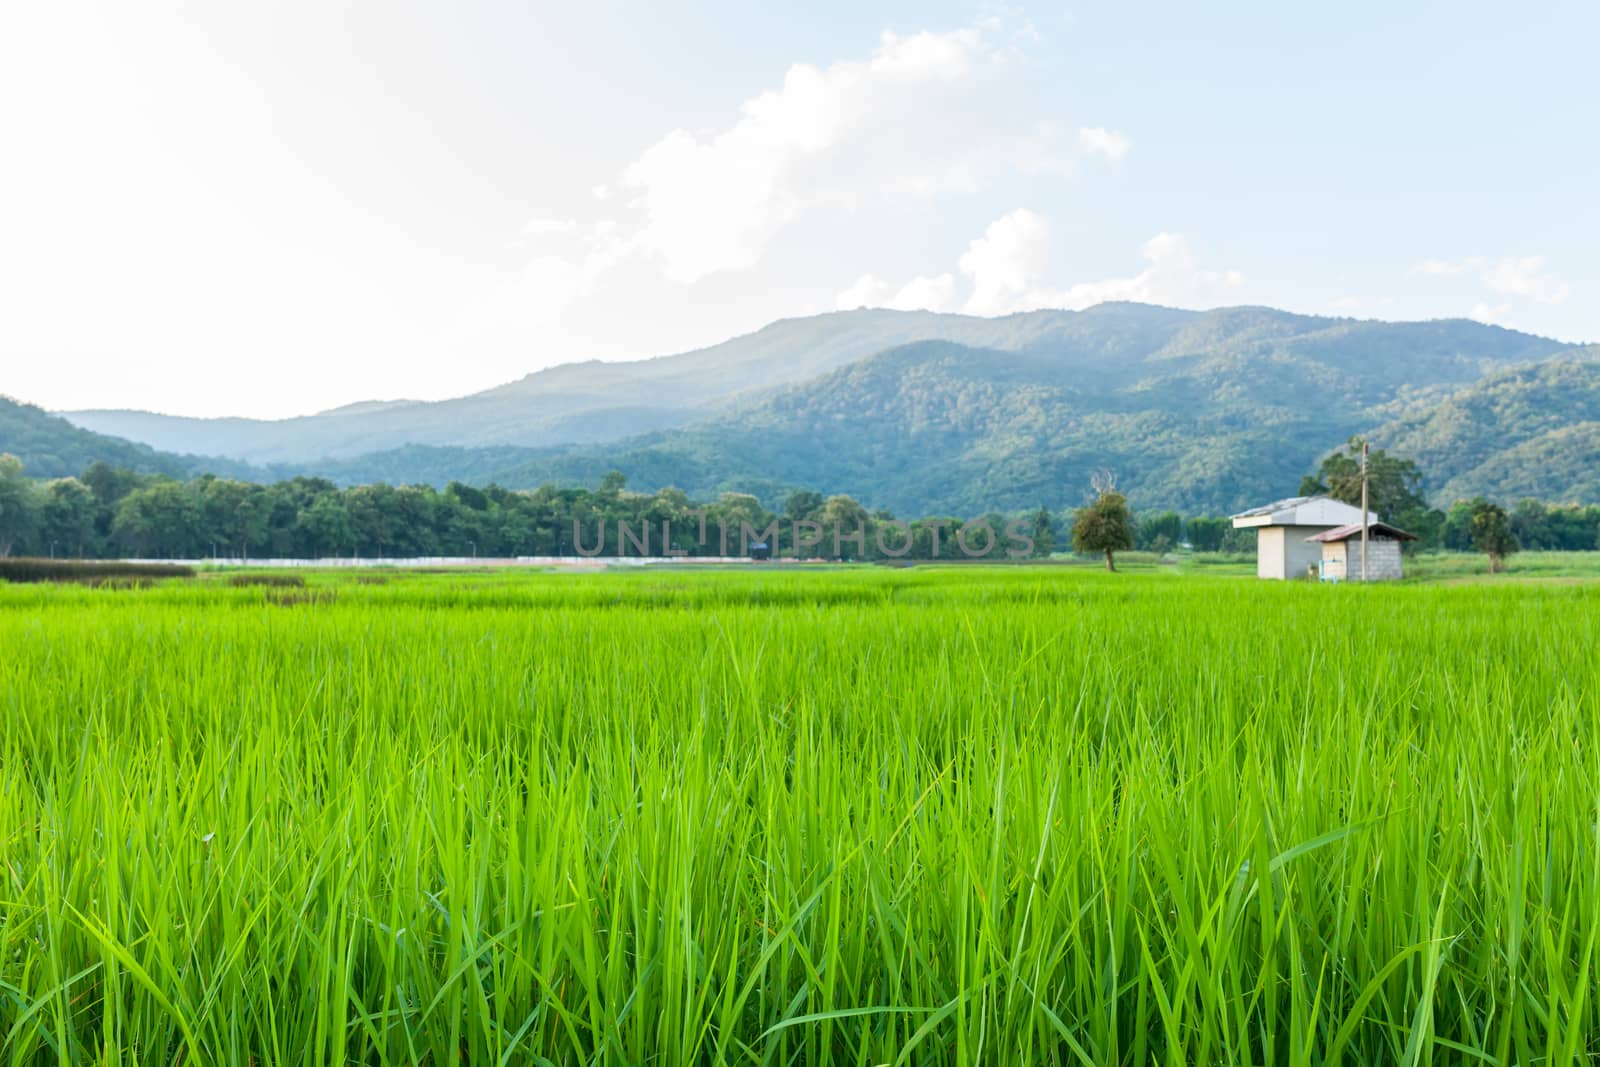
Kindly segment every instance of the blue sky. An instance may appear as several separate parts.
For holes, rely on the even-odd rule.
[[[1600,216],[1593,193],[1600,156],[1600,84],[1591,73],[1600,5],[1158,3],[958,4],[309,4],[168,6],[12,5],[0,14],[0,303],[0,390],[59,409],[117,405],[191,414],[291,415],[373,397],[460,395],[574,358],[639,358],[712,343],[777,318],[869,303],[987,314],[1121,298],[1199,307],[1251,303],[1319,313],[1395,319],[1470,316],[1573,341],[1600,340]]]

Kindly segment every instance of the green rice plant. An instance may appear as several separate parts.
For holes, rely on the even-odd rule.
[[[1600,932],[1599,586],[1585,583],[1339,586],[1065,568],[914,567],[677,573],[397,575],[384,586],[318,574],[307,589],[338,592],[313,611],[275,611],[265,590],[205,582],[112,594],[73,586],[0,588],[0,1052],[5,1062],[1071,1064],[1582,1063],[1600,1053],[1595,941]]]

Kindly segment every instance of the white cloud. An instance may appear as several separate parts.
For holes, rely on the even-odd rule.
[[[1418,272],[1433,275],[1452,275],[1464,273],[1476,265],[1481,265],[1481,258],[1473,257],[1468,259],[1456,261],[1451,261],[1436,259],[1425,260],[1414,269]]]
[[[868,272],[863,275],[849,288],[838,294],[836,306],[842,310],[864,307],[877,307],[898,310],[920,310],[943,311],[953,309],[955,302],[955,276],[949,272],[935,276],[920,276],[898,288]]]
[[[590,226],[562,219],[536,219],[525,228],[527,233],[573,235],[579,250],[571,257],[541,256],[509,288],[529,300],[529,321],[540,324],[593,289],[601,275],[628,261],[649,264],[670,282],[689,284],[712,275],[752,267],[782,230],[825,209],[849,212],[977,188],[996,173],[1067,172],[1069,149],[1052,125],[1031,121],[1015,103],[1016,46],[994,22],[970,28],[902,35],[886,31],[870,56],[821,66],[794,64],[778,85],[743,102],[729,125],[709,130],[672,130],[638,155],[613,182],[591,188],[610,218]],[[959,306],[957,273],[946,271],[894,285],[867,274],[838,296],[839,305],[949,310]],[[1018,300],[1001,261],[1010,253],[997,246],[981,273],[995,303]],[[1125,136],[1097,127],[1080,132],[1081,145],[1115,159],[1128,150]]]
[[[953,275],[947,272],[936,276],[924,276],[913,279],[899,291],[888,306],[897,309],[921,309],[935,311],[950,310],[954,305],[956,281]]]
[[[522,232],[529,235],[571,234],[577,231],[579,224],[576,220],[568,219],[550,219],[534,218],[523,225]]]
[[[1129,139],[1120,132],[1100,127],[1085,127],[1078,130],[1079,142],[1084,151],[1101,154],[1114,161],[1119,161],[1125,157],[1131,146]]]
[[[1209,305],[1228,300],[1228,295],[1243,284],[1243,275],[1236,270],[1216,271],[1199,268],[1189,242],[1182,235],[1163,232],[1146,242],[1141,251],[1149,266],[1135,275],[1075,285],[1057,295],[1052,302],[1057,306],[1078,309],[1113,300],[1134,301],[1181,306]]]
[[[1160,233],[1144,244],[1142,252],[1149,266],[1134,275],[1075,284],[1065,289],[1051,289],[1041,282],[1051,252],[1052,234],[1048,221],[1035,213],[1021,208],[991,223],[983,236],[973,241],[960,260],[960,270],[972,281],[972,291],[964,309],[973,314],[997,315],[1046,307],[1080,309],[1108,301],[1133,301],[1178,305],[1215,304],[1241,285],[1244,277],[1237,271],[1214,271],[1200,268],[1186,239],[1180,234]]]
[[[840,292],[836,299],[836,307],[841,310],[847,310],[864,307],[879,307],[883,306],[893,288],[890,284],[870,273],[862,275],[848,288]]]
[[[1505,257],[1497,259],[1481,256],[1471,256],[1458,260],[1428,259],[1417,265],[1416,272],[1432,275],[1459,275],[1475,272],[1482,285],[1494,293],[1527,299],[1546,304],[1558,304],[1570,297],[1571,287],[1560,275],[1547,269],[1547,257],[1534,255]],[[1472,318],[1481,318],[1480,311],[1490,315],[1501,314],[1508,305],[1480,303],[1473,309]]]
[[[710,132],[673,131],[642,153],[625,171],[621,183],[637,192],[646,217],[639,233],[640,249],[658,257],[668,278],[681,283],[753,265],[776,234],[807,212],[825,206],[856,208],[882,198],[976,189],[983,175],[997,171],[1039,172],[1065,165],[1047,130],[1001,118],[1011,110],[989,106],[990,88],[1003,77],[1008,57],[978,29],[942,33],[886,34],[869,59],[839,62],[825,68],[802,64],[789,68],[782,85],[744,102],[733,125]]]
[[[587,249],[578,256],[541,255],[524,265],[517,275],[498,288],[475,313],[488,324],[516,327],[541,326],[557,322],[569,306],[591,293],[599,279],[633,253],[631,243],[602,231],[586,241]]]
[[[1142,252],[1148,266],[1134,275],[1076,284],[1064,289],[1051,288],[1042,281],[1050,259],[1053,238],[1049,220],[1029,209],[1018,209],[993,221],[959,258],[958,270],[971,287],[960,308],[969,315],[996,316],[1043,308],[1081,309],[1107,301],[1133,301],[1184,306],[1211,305],[1222,302],[1244,282],[1238,272],[1201,269],[1187,240],[1180,234],[1160,233],[1145,243]],[[958,305],[955,277],[948,273],[932,277],[919,277],[899,288],[871,274],[863,275],[836,299],[840,309],[863,306],[949,309]]]
[[[969,314],[1000,315],[1037,305],[1039,278],[1048,259],[1051,241],[1051,227],[1043,217],[1027,209],[1018,209],[992,222],[982,236],[972,241],[957,263],[961,273],[971,280],[973,288],[964,308]]]
[[[1562,302],[1571,294],[1570,286],[1558,275],[1545,269],[1546,259],[1542,256],[1505,257],[1492,265],[1482,276],[1483,283],[1497,293],[1528,298],[1540,303],[1553,304]]]
[[[1504,303],[1493,305],[1481,301],[1473,306],[1469,318],[1490,325],[1505,325],[1513,309],[1511,303]]]

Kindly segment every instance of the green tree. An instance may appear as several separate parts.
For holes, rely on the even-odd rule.
[[[1169,510],[1148,515],[1139,522],[1138,531],[1138,543],[1140,547],[1163,552],[1181,539],[1182,521],[1181,516],[1176,512]]]
[[[819,547],[825,554],[845,559],[858,559],[871,551],[872,543],[869,512],[849,495],[839,494],[828,498],[815,519],[823,528],[823,544]],[[861,537],[859,544],[855,539]]]
[[[1234,528],[1230,521],[1224,529],[1220,549],[1226,553],[1253,553],[1257,550],[1258,540],[1257,530],[1253,528]]]
[[[246,558],[254,545],[264,539],[269,519],[263,487],[229,479],[205,478],[199,481],[199,502],[208,539],[226,547],[231,554]]]
[[[1442,524],[1441,541],[1444,548],[1454,551],[1469,551],[1473,549],[1471,526],[1475,505],[1479,501],[1467,500],[1457,500],[1449,509]]]
[[[1187,522],[1187,534],[1190,545],[1196,552],[1216,552],[1221,550],[1225,539],[1231,528],[1231,521],[1223,517],[1194,517]]]
[[[395,490],[382,482],[353,488],[344,494],[344,500],[352,525],[357,550],[361,555],[382,557],[390,552],[394,543],[397,512],[394,501]]]
[[[684,491],[675,487],[667,487],[642,500],[642,519],[648,525],[647,536],[656,553],[664,555],[674,551],[692,554],[696,547],[699,535],[699,519],[690,514],[696,507]],[[662,538],[663,530],[670,536],[670,543]]]
[[[1506,513],[1500,506],[1479,498],[1473,502],[1470,527],[1473,547],[1489,557],[1491,574],[1504,569],[1505,558],[1521,549]]]
[[[439,553],[438,520],[439,515],[438,494],[429,486],[407,485],[395,488],[392,498],[394,511],[392,531],[395,539],[393,551],[401,556],[424,557]]]
[[[96,507],[94,496],[87,486],[76,478],[64,478],[52,481],[45,486],[41,506],[41,542],[54,555],[57,549],[64,555],[83,556],[94,552]]]
[[[97,461],[86,469],[81,480],[91,491],[99,505],[104,508],[112,508],[129,493],[145,484],[146,479],[132,470],[112,466],[104,462]]]
[[[812,519],[815,513],[824,506],[825,501],[821,493],[811,490],[796,490],[785,497],[783,513],[786,519],[793,521]]]
[[[1384,449],[1370,449],[1368,457],[1368,505],[1380,518],[1417,534],[1421,540],[1416,544],[1435,543],[1445,520],[1444,516],[1430,509],[1422,492],[1423,476],[1415,461],[1389,455]],[[1316,473],[1303,479],[1300,488],[1301,495],[1327,495],[1343,502],[1359,506],[1362,498],[1361,457],[1364,439],[1354,435],[1342,451],[1337,451],[1324,458]]]
[[[310,506],[298,513],[296,522],[298,538],[308,556],[321,557],[348,554],[354,550],[356,543],[355,529],[348,509],[342,499],[333,493],[316,497]]]
[[[126,495],[117,506],[112,526],[112,537],[115,542],[136,556],[174,558],[200,556],[201,514],[193,496],[186,485],[170,481],[159,481]]]
[[[1031,533],[1034,543],[1034,557],[1039,558],[1047,558],[1054,552],[1056,545],[1054,525],[1049,510],[1041,506],[1034,514],[1031,521]]]
[[[961,525],[960,519],[932,516],[911,523],[912,539],[908,555],[910,559],[925,560],[949,558],[955,550],[952,546],[956,529]]]
[[[446,486],[445,495],[459,503],[461,507],[476,511],[487,511],[491,507],[489,494],[482,490],[458,481],[452,481]]]
[[[1512,531],[1521,546],[1534,550],[1544,550],[1558,547],[1549,509],[1540,500],[1524,499],[1518,503],[1509,516]]]
[[[30,545],[37,533],[39,518],[37,493],[33,484],[25,475],[22,461],[11,453],[0,454],[0,557],[9,556],[14,549],[22,549]]]
[[[1547,547],[1560,550],[1586,550],[1596,547],[1596,540],[1600,533],[1600,506],[1569,505],[1548,507],[1545,512]],[[1513,526],[1525,548],[1532,547],[1516,528],[1515,519],[1513,515]]]
[[[305,480],[299,478],[286,482],[280,482],[264,488],[261,497],[260,508],[262,516],[261,535],[257,542],[263,555],[274,558],[286,558],[316,554],[297,539],[298,519],[303,508],[308,506],[312,498],[304,488]]]
[[[1131,549],[1134,544],[1134,520],[1124,495],[1116,490],[1114,477],[1104,474],[1095,477],[1093,484],[1097,499],[1076,512],[1072,532],[1073,545],[1076,551],[1104,553],[1107,571],[1115,571],[1114,552]]]
[[[716,502],[706,509],[707,521],[706,537],[707,543],[703,550],[707,554],[742,555],[748,547],[743,539],[745,526],[753,533],[749,540],[759,541],[761,534],[770,529],[776,517],[766,510],[755,495],[729,492],[721,495]]]

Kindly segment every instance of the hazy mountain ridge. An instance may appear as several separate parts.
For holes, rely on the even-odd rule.
[[[687,426],[736,404],[749,402],[896,346],[920,340],[944,340],[1003,351],[1071,347],[1086,364],[1110,368],[1130,358],[1143,358],[1171,343],[1185,325],[1222,312],[1204,313],[1134,304],[1105,304],[1079,312],[1046,310],[992,318],[925,312],[866,309],[781,320],[750,334],[691,352],[624,362],[589,361],[556,366],[475,394],[445,401],[359,402],[314,415],[278,420],[169,416],[137,411],[87,410],[61,413],[82,428],[135,440],[166,451],[225,456],[257,464],[305,463],[348,458],[409,445],[543,447],[616,441],[657,430]]]
[[[127,411],[86,410],[62,413],[77,425],[99,432],[127,437],[163,450],[224,455],[254,463],[303,463],[348,458],[409,445],[543,447],[613,441],[656,430],[688,425],[725,405],[800,382],[894,346],[920,339],[947,337],[989,347],[1011,347],[1067,312],[1043,312],[997,319],[875,309],[782,320],[750,334],[692,352],[625,362],[591,361],[559,365],[476,394],[438,402],[357,403],[315,415],[280,420],[204,419]],[[1165,316],[1187,316],[1194,313],[1161,310]]]
[[[229,459],[162,452],[140,443],[83,429],[32,404],[0,395],[0,453],[11,453],[22,459],[27,475],[38,478],[75,477],[96,461],[145,473],[183,479],[205,472],[244,478],[258,477],[266,473]]]

